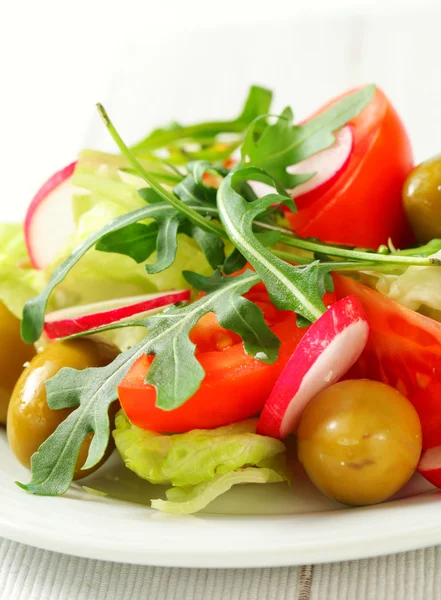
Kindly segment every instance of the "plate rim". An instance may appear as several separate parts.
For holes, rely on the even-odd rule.
[[[181,517],[159,514],[145,507],[121,501],[96,501],[96,507],[105,521],[108,517],[112,523],[124,506],[130,506],[137,525],[133,531],[133,523],[121,521],[117,535],[128,533],[121,538],[100,539],[99,520],[97,534],[91,537],[89,527],[54,519],[54,511],[47,511],[44,519],[36,508],[48,498],[24,495],[22,505],[32,521],[25,526],[14,517],[14,502],[6,503],[7,509],[0,516],[0,535],[17,542],[51,551],[83,558],[148,566],[187,568],[263,568],[325,563],[368,558],[427,547],[441,542],[441,520],[439,516],[439,501],[441,492],[432,491],[405,499],[369,507],[298,514],[265,516],[213,515],[206,514],[188,517]],[[62,498],[51,498],[49,502],[68,501],[59,512],[62,516],[76,514],[76,499],[69,496]],[[394,510],[394,519],[385,519],[385,513]],[[91,507],[93,502],[81,501],[81,508]],[[6,489],[6,499],[12,496]],[[81,509],[76,517],[81,518]],[[320,535],[321,527],[325,533]],[[286,536],[288,530],[292,535]]]

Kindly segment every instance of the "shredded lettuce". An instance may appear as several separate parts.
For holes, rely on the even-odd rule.
[[[24,241],[23,226],[19,224],[0,223],[0,300],[17,318],[21,318],[21,314],[25,303],[40,292],[45,284],[45,277],[41,272],[31,268]]]
[[[142,478],[156,484],[169,484],[173,486],[167,493],[167,501],[153,499],[152,506],[157,509],[178,514],[188,514],[199,511],[206,506],[215,498],[236,484],[245,483],[264,483],[288,481],[285,457],[286,448],[281,441],[268,437],[257,435],[255,431],[257,420],[252,419],[211,430],[195,430],[182,434],[166,435],[141,429],[131,424],[124,412],[120,411],[117,415],[113,434],[117,448],[126,466]]]
[[[274,470],[267,468],[247,467],[221,475],[215,476],[212,481],[206,482],[202,482],[196,486],[180,487],[175,487],[167,490],[166,494],[167,500],[157,499],[151,502],[152,508],[164,512],[183,515],[186,514],[192,514],[201,510],[216,498],[229,490],[233,485],[251,483],[279,483],[285,481],[285,478]]]
[[[377,290],[402,305],[412,310],[420,312],[441,321],[441,269],[438,267],[424,267],[410,266],[402,274],[386,274],[378,275],[378,279],[376,285]],[[441,251],[431,256],[435,258],[441,259]]]

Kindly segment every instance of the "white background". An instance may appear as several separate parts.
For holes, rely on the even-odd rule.
[[[439,46],[441,20],[427,18],[428,32],[421,22],[421,14],[439,6],[439,0],[384,0],[377,2],[370,0],[273,0],[266,2],[243,0],[223,0],[216,2],[205,0],[169,1],[134,0],[115,2],[111,0],[0,0],[0,149],[1,179],[0,218],[4,219],[19,214],[41,182],[55,170],[71,160],[80,146],[96,101],[106,97],[107,85],[127,43],[147,44],[149,56],[145,60],[154,67],[157,78],[165,48],[173,48],[173,62],[169,56],[164,62],[163,77],[179,118],[182,99],[174,97],[167,66],[174,62],[189,72],[189,83],[194,75],[188,65],[182,64],[182,45],[173,46],[176,35],[185,46],[185,34],[195,36],[207,26],[241,23],[262,23],[293,20],[293,37],[301,34],[303,18],[308,17],[308,47],[313,48],[315,35],[318,45],[323,44],[323,35],[327,35],[327,48],[322,47],[322,73],[317,75],[306,70],[309,58],[299,51],[291,57],[284,57],[284,68],[278,79],[290,81],[293,90],[306,85],[298,77],[299,72],[311,80],[313,92],[316,79],[341,70],[332,60],[342,42],[342,35],[357,36],[358,32],[351,29],[351,14],[369,20],[370,26],[382,30],[371,38],[365,53],[371,56],[374,68],[362,68],[360,74],[379,78],[406,116],[411,102],[414,107],[420,103],[422,118],[428,120],[423,104],[428,93],[433,101],[433,90],[440,90],[438,104],[441,108],[441,74],[439,68]],[[388,16],[396,11],[408,13],[408,24],[415,18],[418,22],[418,36],[413,37],[411,26],[400,32],[396,20]],[[402,61],[408,62],[412,49],[419,50],[419,60],[407,73]],[[209,44],[201,49],[201,63],[211,69]],[[394,29],[400,52],[388,42],[388,28]],[[220,44],[228,52],[230,41],[227,34]],[[325,17],[331,19],[326,27],[314,27]],[[378,36],[387,47],[384,52],[378,50]],[[148,73],[138,73],[140,77],[148,88]],[[236,98],[228,108],[229,114],[237,104]],[[264,34],[257,43],[265,45]],[[347,23],[342,29],[341,20],[347,18]],[[153,96],[157,91],[153,85],[150,91]],[[349,84],[359,83],[348,77]],[[397,68],[401,79],[397,85]],[[296,103],[294,97],[286,101]]]

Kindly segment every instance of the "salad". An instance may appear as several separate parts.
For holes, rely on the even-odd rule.
[[[314,485],[326,495],[346,505],[363,505],[387,501],[418,471],[437,487],[441,482],[441,157],[414,167],[410,142],[401,120],[383,91],[370,84],[333,99],[304,122],[297,123],[290,107],[277,116],[271,110],[272,92],[253,86],[238,117],[230,120],[160,127],[129,148],[101,104],[97,108],[115,145],[114,155],[84,149],[75,161],[51,177],[33,198],[23,224],[0,224],[0,423],[6,424],[9,446],[19,461],[31,470],[30,480],[17,482],[27,493],[52,496],[64,494],[73,482],[97,470],[115,449],[128,469],[159,488],[153,509],[178,514],[196,513],[236,484],[285,484],[297,492],[292,463],[298,460]],[[295,454],[286,448],[296,436]]]

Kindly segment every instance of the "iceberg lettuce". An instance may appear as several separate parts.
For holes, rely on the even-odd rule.
[[[421,312],[426,315],[441,321],[441,268],[437,266],[422,267],[414,266],[410,266],[403,272],[399,274],[377,274],[378,278],[375,283],[376,289],[398,303],[412,310]],[[441,259],[441,251],[432,255],[433,258]]]
[[[251,483],[279,483],[285,481],[285,478],[275,470],[268,468],[245,467],[222,475],[215,476],[211,481],[201,483],[195,486],[179,487],[174,487],[166,491],[167,500],[157,499],[151,502],[152,508],[164,512],[175,514],[192,514],[201,510],[216,498],[229,490],[233,485]]]
[[[167,500],[152,500],[152,506],[157,509],[178,514],[188,514],[201,510],[215,498],[237,484],[244,483],[266,483],[287,481],[288,477],[285,457],[286,449],[282,441],[255,434],[257,419],[252,419],[211,430],[195,430],[180,434],[166,435],[141,429],[131,424],[124,412],[120,411],[117,415],[113,434],[116,446],[126,466],[142,478],[156,484],[170,484],[174,487],[167,491]]]
[[[0,223],[0,300],[16,317],[20,319],[24,303],[39,293],[45,285],[45,278],[43,273],[31,268],[24,241],[23,225],[14,223]]]
[[[57,304],[59,308],[76,304],[84,304],[113,298],[190,287],[181,274],[183,270],[192,270],[205,275],[211,274],[212,270],[197,243],[181,233],[178,237],[178,248],[176,260],[172,266],[160,273],[152,275],[146,273],[144,264],[137,264],[132,258],[120,254],[100,252],[94,249],[89,251],[70,272],[59,287],[59,299]],[[77,246],[93,233],[103,227],[111,220],[145,205],[145,201],[138,195],[137,190],[142,183],[138,178],[123,170],[126,166],[122,157],[91,151],[82,151],[72,180],[76,190],[73,200],[76,228],[59,252],[54,263],[48,267],[47,274],[51,273]],[[154,168],[164,171],[164,167],[159,162]],[[155,252],[147,261],[153,263],[156,259]]]

